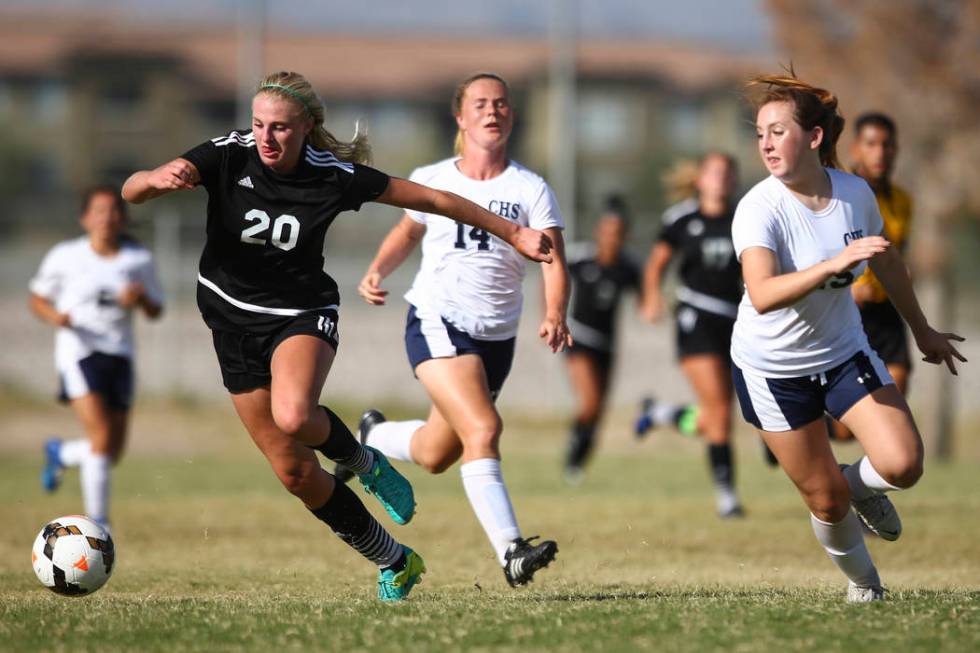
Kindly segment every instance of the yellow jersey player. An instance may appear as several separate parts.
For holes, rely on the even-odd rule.
[[[878,112],[867,112],[857,118],[854,128],[854,139],[851,149],[853,172],[863,178],[873,190],[884,225],[884,235],[898,252],[904,253],[910,232],[912,208],[911,199],[905,191],[893,183],[891,179],[898,148],[896,125],[890,117]],[[907,392],[911,361],[905,325],[880,282],[869,267],[852,285],[852,294],[859,308],[864,328],[871,346],[884,361],[898,389],[904,396]],[[835,422],[833,431],[836,440],[849,440],[853,436],[840,424]]]

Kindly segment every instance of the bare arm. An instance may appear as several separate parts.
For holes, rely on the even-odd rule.
[[[121,193],[123,198],[130,203],[139,204],[151,199],[167,194],[176,190],[193,189],[200,183],[201,179],[199,172],[194,164],[182,158],[177,158],[152,170],[137,171],[130,176],[124,184]]]
[[[652,248],[644,269],[640,307],[641,313],[645,319],[652,323],[656,322],[663,316],[663,302],[660,290],[663,280],[663,275],[673,256],[673,248],[665,242],[659,241]]]
[[[954,358],[963,362],[967,361],[955,348],[949,340],[961,341],[965,339],[953,333],[941,333],[929,326],[916,298],[907,267],[897,251],[890,250],[870,260],[869,265],[882,284],[895,307],[909,326],[920,350],[924,355],[924,362],[936,364],[945,362],[952,374],[957,375]]]
[[[138,307],[149,319],[157,319],[162,315],[163,309],[162,305],[153,301],[146,292],[144,285],[137,281],[129,284],[122,290],[117,300],[118,304],[124,308],[134,308]]]
[[[528,259],[541,262],[550,262],[551,241],[540,231],[524,227],[495,215],[473,203],[451,192],[437,190],[399,178],[392,177],[385,191],[376,201],[398,207],[441,215],[486,231],[506,242]]]
[[[403,262],[424,236],[426,227],[406,215],[390,231],[381,244],[375,257],[358,287],[358,292],[367,303],[375,305],[383,305],[388,292],[380,287],[381,281],[397,268]]]
[[[35,293],[31,293],[29,302],[30,308],[34,315],[43,321],[58,327],[71,327],[70,320],[68,313],[59,313],[51,301]]]
[[[559,228],[549,228],[544,231],[554,245],[551,261],[542,263],[545,300],[545,316],[539,328],[539,336],[545,339],[546,344],[555,352],[561,351],[572,344],[572,338],[567,326],[567,313],[570,283],[565,256],[563,236]]]
[[[741,257],[743,279],[753,307],[761,314],[790,306],[826,283],[836,275],[842,275],[862,261],[867,260],[889,248],[889,242],[878,235],[854,240],[833,258],[823,261],[805,269],[783,274],[778,274],[778,264],[775,253],[770,249],[759,246],[750,247],[744,250]]]

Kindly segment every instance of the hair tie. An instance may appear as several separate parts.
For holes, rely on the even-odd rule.
[[[307,112],[311,118],[314,114],[305,97],[299,92],[282,84],[274,83],[268,83],[260,86],[259,91],[267,89],[277,89],[283,91],[299,101]]]

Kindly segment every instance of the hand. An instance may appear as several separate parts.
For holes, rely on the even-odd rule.
[[[56,313],[54,321],[55,326],[63,328],[71,328],[72,325],[69,313]]]
[[[146,177],[146,182],[152,189],[167,190],[192,189],[196,187],[197,178],[196,169],[186,161],[181,159],[177,159],[153,169]]]
[[[563,351],[568,347],[572,347],[573,341],[564,316],[560,315],[548,315],[542,322],[539,328],[539,336],[545,339],[546,345],[550,347],[553,353]]]
[[[533,261],[548,263],[552,263],[552,258],[549,254],[554,245],[548,235],[540,231],[526,227],[520,227],[511,244],[520,254]]]
[[[828,261],[831,265],[834,274],[839,274],[848,271],[863,261],[869,260],[875,256],[883,252],[890,247],[889,241],[879,235],[852,240],[842,251]]]
[[[123,308],[132,308],[139,304],[142,299],[145,295],[145,286],[140,282],[136,281],[128,284],[121,291],[117,298],[118,305]]]
[[[388,294],[388,290],[383,290],[380,286],[383,277],[378,271],[369,271],[362,279],[359,284],[357,290],[361,297],[368,303],[374,305],[384,305]]]
[[[964,342],[964,338],[952,333],[941,333],[927,326],[922,334],[916,335],[916,343],[920,351],[924,354],[923,361],[932,364],[939,364],[945,362],[950,372],[954,375],[958,375],[955,365],[954,357],[962,362],[967,362],[966,358],[960,354],[950,341]]]
[[[664,308],[662,298],[660,294],[656,293],[643,301],[640,310],[642,316],[648,323],[655,324],[663,318]]]

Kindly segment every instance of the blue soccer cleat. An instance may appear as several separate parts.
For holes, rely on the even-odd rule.
[[[654,399],[647,397],[642,400],[640,408],[640,413],[634,424],[634,434],[637,439],[641,439],[645,437],[650,430],[655,426],[651,414],[655,403]]]
[[[357,476],[366,491],[377,499],[396,523],[403,525],[408,523],[414,517],[416,504],[411,484],[392,466],[381,452],[371,447],[366,447],[374,455],[374,463],[371,470]]]
[[[402,546],[405,562],[401,569],[397,571],[391,568],[379,571],[378,584],[378,598],[384,602],[397,602],[406,598],[416,583],[421,582],[421,575],[427,571],[424,560],[410,548]]]
[[[49,438],[44,444],[45,463],[41,473],[41,481],[43,489],[47,492],[51,493],[57,490],[61,483],[63,474],[64,466],[61,459],[60,452],[62,444],[62,440],[58,438]]]

